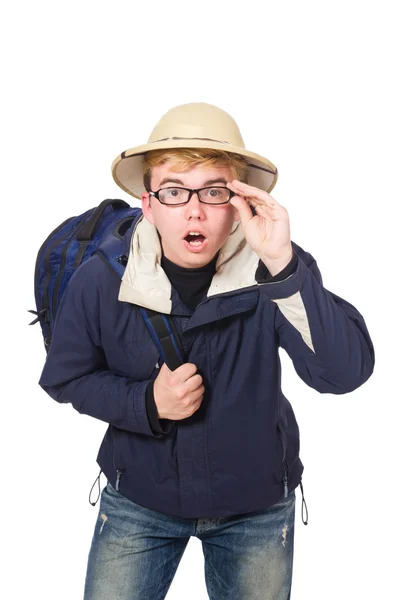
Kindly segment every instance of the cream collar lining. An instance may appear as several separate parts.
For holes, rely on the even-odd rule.
[[[156,227],[142,216],[138,222],[132,235],[128,260],[120,287],[118,299],[166,314],[171,314],[171,284],[161,266],[162,249]],[[247,243],[242,229],[241,222],[236,222],[226,242],[220,250],[216,266],[216,270],[207,294],[208,298],[212,296],[256,285],[255,273],[260,259]]]

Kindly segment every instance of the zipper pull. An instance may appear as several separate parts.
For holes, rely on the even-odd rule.
[[[120,479],[122,475],[122,471],[118,470],[117,469],[117,473],[116,486],[115,487],[116,491],[119,491],[119,487]]]
[[[99,499],[101,491],[100,484],[100,478],[102,471],[102,469],[100,469],[100,471],[91,488],[89,496],[89,501],[92,506],[95,506]],[[98,481],[98,496],[96,501],[95,502],[91,502],[91,497],[92,491],[97,481]]]
[[[304,525],[307,525],[308,523],[308,514],[307,505],[304,496],[302,481],[301,480],[300,485],[302,495],[302,499],[301,516]],[[306,513],[306,522],[304,519],[303,512],[303,508],[305,505]]]
[[[288,496],[288,478],[286,473],[284,477],[283,476],[284,488],[284,497],[287,498]]]

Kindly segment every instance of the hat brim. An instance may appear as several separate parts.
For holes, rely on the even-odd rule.
[[[143,184],[143,157],[147,152],[158,149],[193,148],[215,149],[238,154],[248,159],[248,184],[270,193],[276,184],[278,177],[278,171],[274,164],[267,159],[246,149],[225,143],[199,139],[172,139],[145,144],[125,151],[112,162],[112,175],[117,185],[129,194],[139,199],[146,190]]]

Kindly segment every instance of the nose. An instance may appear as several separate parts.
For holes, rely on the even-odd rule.
[[[203,218],[205,214],[203,209],[204,205],[199,201],[198,194],[197,192],[194,192],[191,197],[189,202],[185,205],[186,213],[186,217],[189,218],[193,217],[196,218]]]

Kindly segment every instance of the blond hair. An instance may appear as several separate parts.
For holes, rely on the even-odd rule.
[[[209,168],[217,166],[227,167],[231,169],[233,178],[247,183],[248,173],[248,165],[245,159],[240,155],[219,150],[211,149],[203,149],[175,148],[177,149],[153,150],[148,152],[144,155],[143,164],[143,175],[144,185],[147,191],[151,191],[151,177],[153,167],[163,164],[169,161],[173,163],[170,171],[185,172],[198,166]]]

